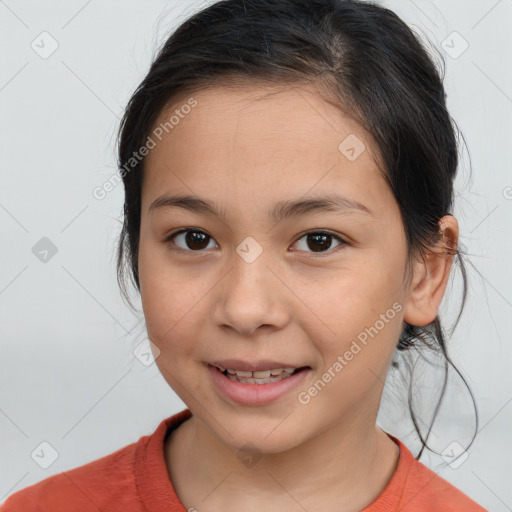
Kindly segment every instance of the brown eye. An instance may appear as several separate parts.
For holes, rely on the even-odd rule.
[[[315,232],[311,232],[304,235],[295,243],[299,245],[299,250],[305,250],[306,252],[321,253],[333,253],[338,247],[342,246],[346,243],[339,237],[330,233],[321,231],[317,231]],[[338,241],[338,244],[333,251],[329,251],[334,240]],[[307,240],[301,246],[300,241],[304,239]]]
[[[182,230],[173,234],[166,238],[165,242],[171,242],[179,248],[179,249],[190,252],[197,252],[209,247],[208,246],[209,242],[213,240],[210,236],[203,232],[195,229],[189,229],[185,230]]]

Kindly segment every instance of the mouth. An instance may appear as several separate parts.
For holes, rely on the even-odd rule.
[[[312,368],[308,366],[296,367],[274,368],[266,370],[259,369],[254,371],[234,369],[208,364],[208,368],[215,390],[221,398],[230,402],[247,406],[265,406],[279,399],[290,399],[290,393],[305,386],[312,373]]]
[[[216,365],[209,365],[215,368],[227,378],[233,382],[236,382],[244,384],[268,384],[281,381],[285,379],[289,378],[293,375],[311,368],[310,366],[278,368],[274,368],[265,370],[252,371],[231,369]]]

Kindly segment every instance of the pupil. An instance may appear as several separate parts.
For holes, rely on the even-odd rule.
[[[317,252],[321,252],[321,250],[316,250],[315,246],[313,246],[309,243],[312,239],[315,243],[319,243],[324,245],[320,245],[320,249],[327,249],[330,244],[331,243],[326,243],[326,240],[332,236],[328,234],[311,234],[307,236],[308,242],[308,247],[312,250]]]
[[[207,238],[207,235],[203,233],[191,231],[189,231],[186,235],[186,242],[189,247],[193,249],[202,249],[208,245],[208,243],[204,244],[204,242]],[[199,247],[194,247],[194,244],[199,244]]]

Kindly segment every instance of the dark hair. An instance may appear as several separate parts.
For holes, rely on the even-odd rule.
[[[315,82],[327,93],[325,99],[356,120],[371,136],[378,149],[382,172],[399,206],[407,240],[409,261],[413,254],[425,255],[439,239],[438,221],[453,209],[453,184],[458,165],[458,148],[455,131],[460,132],[446,109],[444,85],[444,66],[441,75],[417,36],[395,13],[374,3],[355,0],[221,0],[194,14],[174,31],[159,50],[147,74],[129,101],[118,134],[118,163],[120,170],[145,143],[159,114],[178,95],[206,88],[214,84],[243,84],[244,80],[271,84],[299,84]],[[123,295],[131,305],[126,289],[125,277],[128,272],[139,293],[138,251],[141,210],[141,194],[144,162],[143,158],[128,172],[121,171],[125,189],[124,218],[117,254],[118,281]],[[443,398],[447,382],[449,364],[457,371],[471,394],[478,422],[475,400],[467,383],[449,357],[440,320],[438,316],[432,323],[423,327],[406,324],[394,355],[423,347],[440,354],[444,362],[444,380],[440,397],[427,435],[424,440],[414,413],[410,385],[408,396],[411,417],[422,444],[417,459],[421,456]],[[466,300],[467,280],[461,252],[459,248],[453,251],[463,273],[463,300],[454,328],[458,323]]]

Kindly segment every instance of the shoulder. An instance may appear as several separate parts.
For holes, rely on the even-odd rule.
[[[137,442],[126,446],[110,454],[75,468],[48,477],[9,496],[5,502],[0,505],[0,512],[29,512],[33,511],[48,512],[72,511],[77,512],[104,510],[122,510],[128,499],[133,511],[133,500],[136,494],[134,471],[134,458],[137,444],[141,442],[142,438]]]
[[[78,512],[85,512],[103,510],[111,512],[142,512],[148,509],[162,510],[170,505],[178,503],[178,509],[182,510],[170,482],[165,461],[163,447],[167,434],[192,415],[188,408],[161,421],[152,434],[141,436],[138,441],[125,446],[114,452],[73,469],[56,474],[11,495],[0,507],[0,512]]]
[[[447,512],[488,512],[467,495],[438,474],[419,461],[417,461],[407,447],[400,442],[400,448],[408,462],[408,470],[406,475],[399,508],[405,512],[434,512],[438,511]]]

